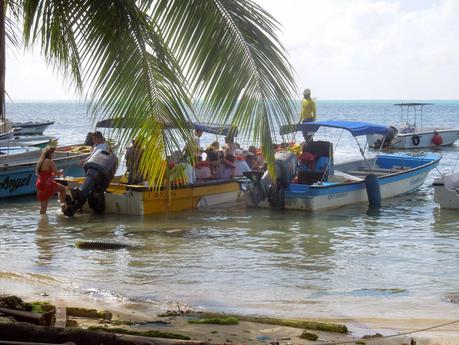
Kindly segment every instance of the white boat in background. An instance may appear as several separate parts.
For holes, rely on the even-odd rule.
[[[444,175],[434,180],[433,184],[434,188],[434,200],[439,204],[441,208],[448,209],[459,209],[459,172],[455,172],[450,174]]]
[[[13,122],[12,125],[14,129],[14,135],[41,135],[49,126],[54,124],[56,122],[52,121],[42,121],[38,122],[34,121],[29,121],[27,122]]]
[[[432,103],[424,103],[419,102],[415,103],[400,103],[395,105],[400,107],[400,121],[401,125],[389,126],[389,133],[387,136],[377,135],[368,135],[368,142],[369,146],[376,148],[382,147],[400,149],[415,149],[422,148],[439,147],[451,145],[459,139],[459,128],[423,127],[423,110],[424,106],[433,105]]]
[[[54,141],[57,142],[58,138],[57,137],[36,135],[37,136],[19,136],[13,137],[8,139],[0,140],[0,147],[21,146],[32,146],[44,148],[47,145]]]

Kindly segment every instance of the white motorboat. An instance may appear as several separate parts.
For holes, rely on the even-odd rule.
[[[455,172],[450,174],[444,175],[434,180],[433,184],[434,188],[434,200],[439,204],[441,208],[450,209],[459,209],[459,172]]]
[[[415,103],[400,103],[395,105],[400,107],[400,125],[393,125],[389,127],[389,133],[387,136],[377,135],[368,135],[368,144],[373,147],[378,148],[382,146],[387,148],[404,149],[413,149],[435,147],[439,147],[451,145],[459,139],[459,128],[423,127],[423,110],[424,106],[433,105],[432,103],[424,103],[419,102]]]
[[[13,122],[12,125],[14,129],[14,134],[17,135],[42,135],[45,130],[51,125],[52,125],[56,122],[53,121],[30,121],[26,122]]]

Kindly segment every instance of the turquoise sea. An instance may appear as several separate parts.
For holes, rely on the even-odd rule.
[[[432,179],[440,173],[454,169],[459,158],[459,143],[439,151],[444,156],[438,170],[431,173],[426,182],[416,193],[385,201],[379,213],[368,212],[367,205],[361,204],[319,213],[285,212],[247,208],[242,204],[224,206],[207,211],[145,217],[127,217],[83,215],[70,219],[59,214],[57,200],[51,207],[47,218],[39,217],[39,204],[33,196],[0,201],[0,288],[9,292],[18,281],[47,286],[47,290],[124,303],[136,301],[166,308],[179,304],[219,311],[297,317],[359,318],[368,316],[386,318],[459,318],[459,307],[448,302],[446,295],[459,292],[459,212],[440,210],[433,200]],[[63,102],[24,102],[7,105],[8,118],[15,121],[46,119],[57,121],[46,133],[58,136],[62,144],[80,143],[92,126],[83,104]],[[399,101],[318,101],[318,118],[358,120],[387,124],[399,122],[400,110],[391,104]],[[459,127],[459,101],[434,101],[435,105],[424,109],[424,126]],[[322,135],[334,142],[337,161],[360,155],[352,138],[339,132],[327,131]],[[111,240],[131,244],[136,248],[113,251],[79,250],[73,245],[78,240]],[[204,143],[215,139],[211,136],[203,139]]]

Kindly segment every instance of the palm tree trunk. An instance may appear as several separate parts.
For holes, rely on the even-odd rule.
[[[5,7],[4,0],[0,0],[0,124],[6,126],[5,109]]]

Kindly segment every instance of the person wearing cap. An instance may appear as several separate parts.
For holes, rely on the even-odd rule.
[[[246,172],[251,171],[251,169],[247,163],[246,161],[246,157],[250,154],[251,155],[250,151],[238,149],[235,152],[236,157],[236,161],[234,163],[236,168],[235,171],[235,176],[237,177],[239,176],[243,176],[243,173]]]
[[[304,99],[303,97],[302,104],[300,118],[300,122],[314,122],[316,119],[316,104],[312,98],[311,97],[311,90],[309,89],[305,89],[303,93]]]

